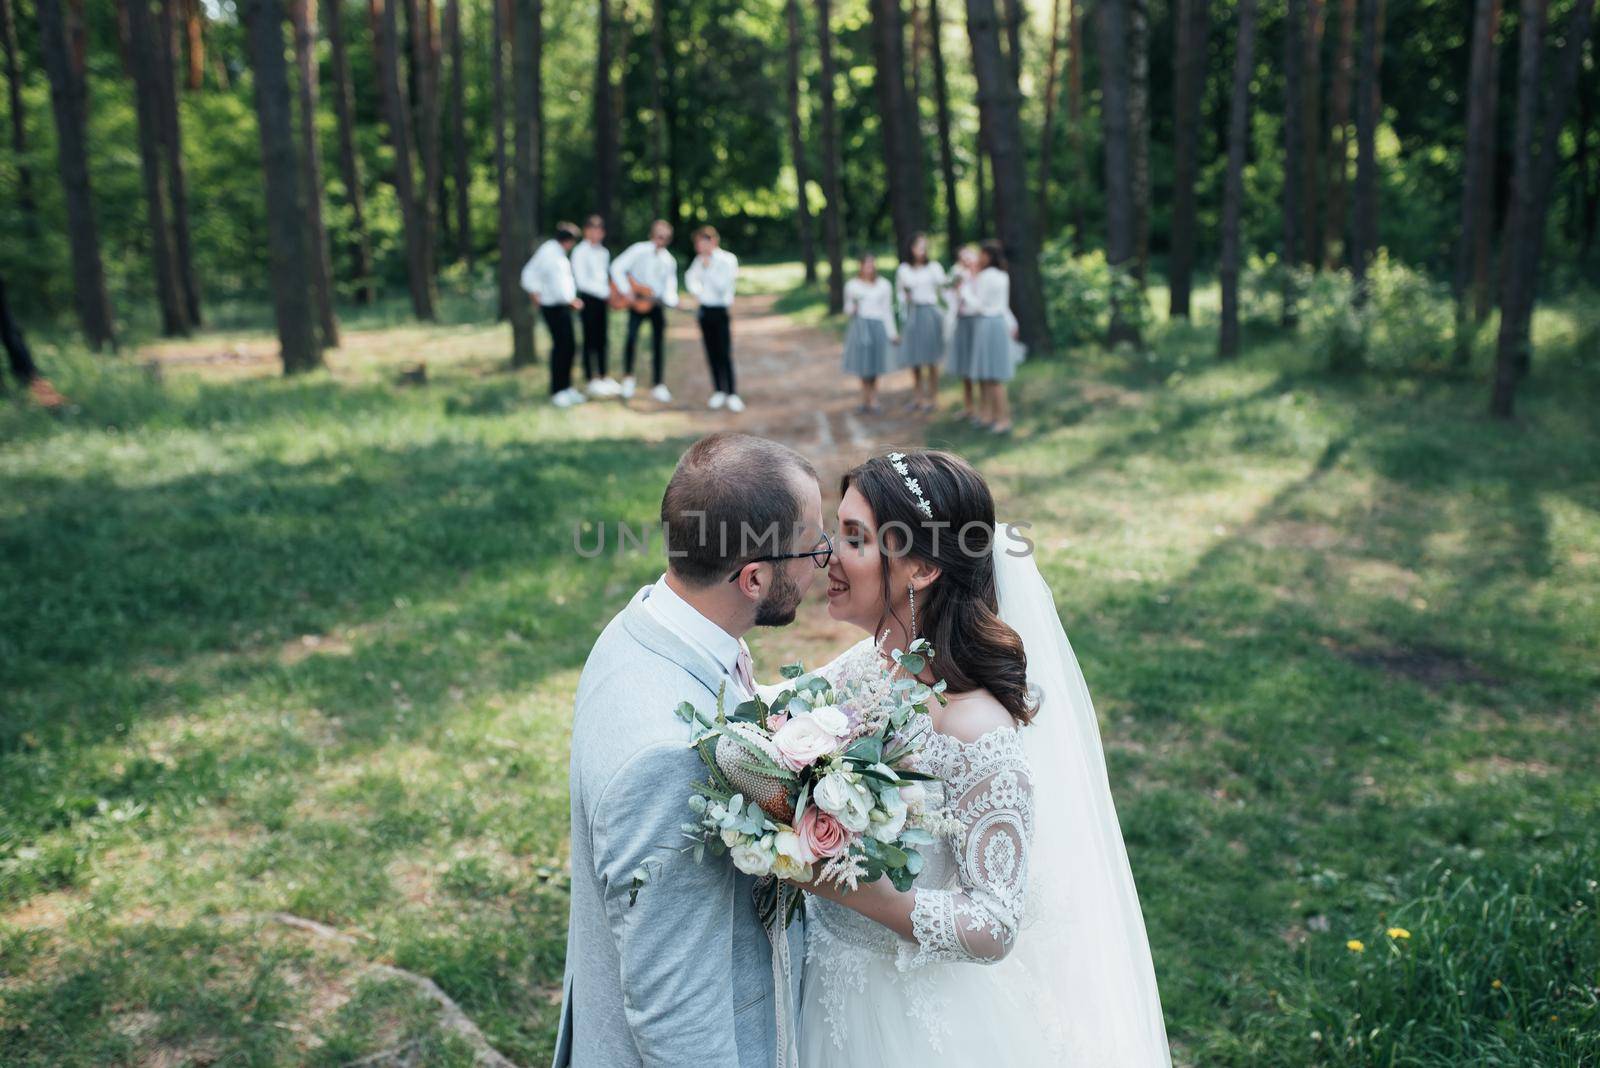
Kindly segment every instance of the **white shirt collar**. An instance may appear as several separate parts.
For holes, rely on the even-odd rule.
[[[744,646],[741,640],[730,635],[717,624],[707,618],[671,588],[664,573],[651,589],[645,603],[664,625],[697,647],[723,668],[726,674],[737,683],[737,660]]]

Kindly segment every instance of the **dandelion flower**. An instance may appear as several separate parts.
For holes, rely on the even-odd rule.
[[[1405,940],[1411,937],[1410,933],[1407,929],[1398,927],[1391,927],[1387,929],[1387,934],[1391,939],[1400,940]]]
[[[1350,951],[1356,953],[1360,953],[1364,951],[1365,947],[1363,941],[1356,939],[1351,939],[1346,942],[1346,948]]]
[[[1501,989],[1503,985],[1501,980],[1497,978],[1490,983],[1492,988],[1497,990]]]

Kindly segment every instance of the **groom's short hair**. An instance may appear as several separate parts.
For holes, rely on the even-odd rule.
[[[791,551],[801,522],[802,503],[794,484],[799,475],[817,479],[816,469],[800,453],[780,443],[743,433],[723,431],[699,439],[683,454],[662,498],[661,515],[670,569],[691,584],[704,586],[728,576],[753,557]]]

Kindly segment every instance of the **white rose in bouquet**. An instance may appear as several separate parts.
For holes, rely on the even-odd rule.
[[[796,833],[788,830],[781,830],[776,834],[775,843],[776,855],[772,869],[773,874],[783,879],[801,882],[810,882],[813,875],[812,864],[816,859],[809,851]]]
[[[745,874],[757,877],[763,877],[772,872],[775,858],[771,836],[734,846],[730,851],[730,858],[735,867]]]
[[[820,727],[835,738],[842,738],[851,732],[851,724],[845,713],[836,706],[828,705],[814,709],[810,714],[810,718]]]
[[[814,714],[808,715],[792,716],[772,737],[772,743],[784,764],[791,770],[796,771],[814,764],[818,760],[835,752],[839,743],[838,737],[828,729],[828,725],[818,721]]]
[[[867,829],[873,800],[866,789],[854,783],[844,774],[833,772],[823,777],[817,784],[812,793],[812,801],[835,818],[848,830],[859,833]]]

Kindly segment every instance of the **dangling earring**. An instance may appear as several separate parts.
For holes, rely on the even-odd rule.
[[[917,637],[918,632],[917,627],[916,607],[915,598],[915,585],[908,583],[908,594],[909,608],[911,620],[909,641],[914,641]]]

